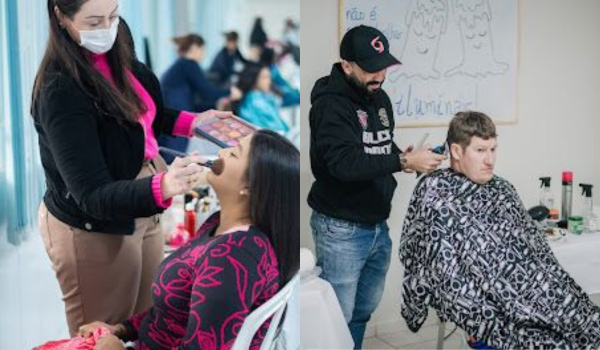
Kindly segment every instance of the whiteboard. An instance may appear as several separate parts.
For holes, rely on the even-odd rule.
[[[397,127],[438,126],[447,125],[457,111],[476,110],[487,114],[497,123],[516,123],[519,29],[519,0],[339,0],[340,17],[339,21],[340,41],[346,31],[361,24],[377,27],[389,40],[391,53],[403,63],[390,67],[383,87],[391,98]]]

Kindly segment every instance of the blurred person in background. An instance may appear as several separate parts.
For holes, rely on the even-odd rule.
[[[268,41],[268,37],[263,27],[263,21],[261,17],[256,17],[250,36],[250,55],[252,60],[256,62],[260,59],[260,56]]]
[[[300,62],[300,31],[299,24],[289,17],[285,22],[282,40],[284,44],[288,47],[289,52],[293,55],[295,61],[299,66]]]
[[[224,104],[222,99],[229,100],[239,100],[241,96],[241,91],[234,86],[230,88],[220,88],[211,84],[206,77],[199,63],[204,59],[204,39],[195,33],[182,36],[173,38],[173,42],[177,45],[177,50],[179,57],[163,75],[161,81],[166,106],[180,110],[203,111],[214,108],[218,105]],[[183,137],[165,135],[160,137],[158,141],[160,145],[182,152],[186,152],[189,140]],[[172,159],[166,158],[167,162],[171,163]]]
[[[300,94],[299,89],[292,87],[290,83],[284,78],[277,64],[277,60],[275,50],[270,48],[265,48],[261,55],[260,64],[261,64],[269,68],[271,74],[272,84],[272,90],[282,97],[282,102],[281,107],[287,107],[298,106],[300,103]]]
[[[237,32],[231,31],[224,34],[226,40],[225,45],[215,57],[209,70],[212,79],[217,85],[226,86],[231,84],[232,77],[235,73],[239,73],[243,67],[248,61],[244,58],[239,49],[238,44],[239,37]]]
[[[281,117],[279,109],[281,105],[281,99],[271,91],[272,80],[270,71],[267,66],[259,64],[248,64],[244,70],[240,75],[238,87],[242,92],[244,96],[238,103],[234,103],[234,112],[247,121],[255,125],[282,133],[288,133],[289,127]]]

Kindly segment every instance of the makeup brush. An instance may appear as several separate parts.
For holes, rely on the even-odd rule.
[[[224,162],[219,158],[215,160],[208,160],[203,163],[197,163],[197,164],[210,169],[215,175],[219,175],[223,172],[224,168]],[[159,152],[170,155],[175,157],[179,157],[181,158],[189,156],[182,152],[168,148],[164,147],[159,147]]]
[[[206,167],[211,169],[211,170],[215,175],[219,175],[223,172],[224,168],[224,163],[222,159],[219,158],[213,161],[211,160],[206,161],[204,164],[199,164]]]

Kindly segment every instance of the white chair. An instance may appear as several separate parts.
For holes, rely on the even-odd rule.
[[[265,303],[251,313],[245,320],[240,330],[231,350],[246,350],[250,348],[251,341],[258,330],[270,317],[272,317],[270,325],[261,345],[261,350],[271,350],[274,343],[277,331],[281,323],[283,314],[290,298],[295,290],[299,287],[299,277],[297,274],[293,279],[288,282],[280,291]]]

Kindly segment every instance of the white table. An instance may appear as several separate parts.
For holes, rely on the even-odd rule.
[[[559,241],[549,243],[557,259],[564,268],[570,274],[586,293],[591,294],[600,293],[600,233],[596,233],[576,235],[569,233]]]

